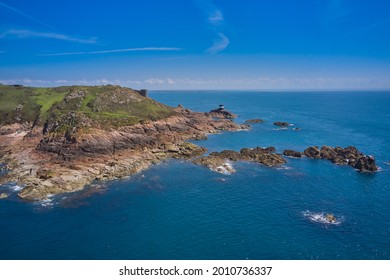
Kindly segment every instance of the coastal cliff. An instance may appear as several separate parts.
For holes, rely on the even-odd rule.
[[[189,158],[203,154],[207,150],[185,141],[191,139],[204,139],[208,134],[223,131],[233,131],[244,128],[226,119],[216,120],[204,113],[193,112],[182,107],[172,108],[157,102],[140,94],[134,90],[117,86],[97,86],[93,87],[79,86],[52,88],[40,88],[0,86],[0,98],[2,106],[0,108],[0,161],[7,164],[9,172],[0,178],[2,182],[14,181],[24,186],[18,196],[27,200],[37,200],[46,198],[47,196],[80,190],[89,183],[95,180],[122,178],[138,172],[148,167],[152,164],[168,158]]]

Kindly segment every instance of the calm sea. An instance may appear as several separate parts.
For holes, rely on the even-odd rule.
[[[390,259],[390,164],[390,92],[296,92],[180,91],[174,92],[151,92],[150,97],[172,106],[182,105],[193,110],[208,111],[222,104],[229,110],[239,115],[238,122],[260,117],[266,123],[253,125],[251,130],[209,136],[209,140],[193,142],[208,148],[210,152],[226,149],[238,150],[244,147],[275,146],[279,153],[288,148],[303,151],[306,147],[314,145],[346,146],[353,145],[363,152],[375,156],[380,171],[374,174],[362,174],[347,166],[337,166],[325,160],[289,159],[283,168],[268,168],[254,163],[233,163],[237,171],[234,175],[222,175],[185,161],[171,160],[157,165],[128,179],[93,185],[81,192],[51,198],[39,203],[28,203],[18,200],[15,194],[18,186],[11,184],[0,187],[0,192],[8,192],[11,198],[0,200],[0,259]],[[275,130],[274,121],[288,121],[302,130]],[[339,224],[325,224],[321,218],[327,213],[332,213],[338,218]]]

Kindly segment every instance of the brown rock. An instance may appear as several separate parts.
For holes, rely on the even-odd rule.
[[[302,153],[292,150],[284,150],[283,153],[283,155],[291,157],[300,158],[302,155]]]
[[[261,119],[248,119],[250,120],[246,120],[245,123],[261,123],[265,122]]]
[[[217,109],[212,110],[206,114],[210,117],[220,119],[230,119],[237,118],[237,115],[234,114],[228,111],[223,108],[219,108]]]
[[[361,172],[374,172],[378,170],[377,166],[376,166],[374,157],[370,156],[363,156],[359,158],[354,166],[354,168],[358,169]]]
[[[279,121],[272,123],[276,126],[282,127],[286,127],[290,125],[288,122],[284,122]]]
[[[320,153],[320,151],[317,146],[312,146],[314,147],[309,147],[303,152],[306,157],[313,158],[321,158]]]

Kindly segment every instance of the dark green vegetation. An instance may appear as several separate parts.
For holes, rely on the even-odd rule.
[[[143,97],[134,90],[117,86],[68,86],[53,88],[38,88],[18,86],[12,86],[0,85],[0,125],[16,123],[31,123],[35,126],[37,125],[44,126],[46,131],[55,132],[66,131],[71,127],[83,128],[86,127],[116,127],[135,124],[149,120],[156,120],[164,118],[174,114],[172,108],[159,103],[151,99]]]

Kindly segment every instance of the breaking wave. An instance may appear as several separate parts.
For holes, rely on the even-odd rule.
[[[329,225],[340,225],[343,221],[343,217],[337,217],[332,214],[328,213],[318,212],[312,212],[307,210],[302,212],[303,216],[307,219],[312,222]]]

